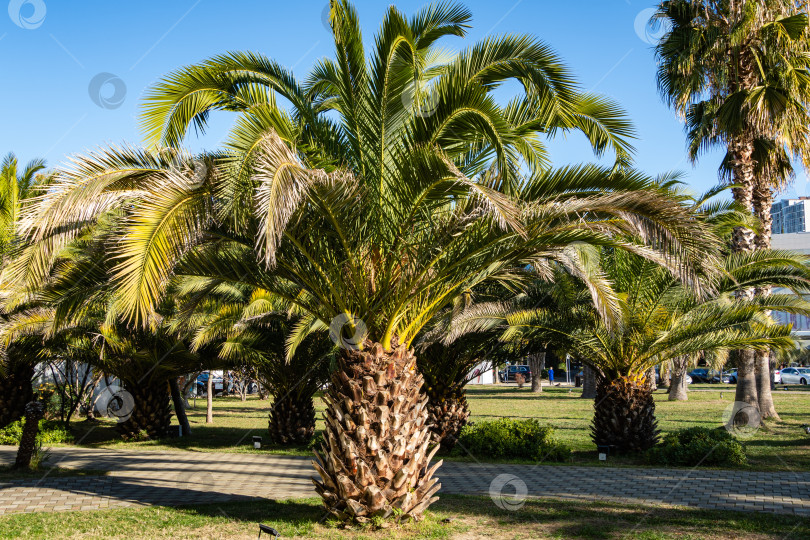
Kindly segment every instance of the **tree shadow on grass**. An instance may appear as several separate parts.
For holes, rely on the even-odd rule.
[[[449,514],[460,518],[474,516],[478,518],[490,518],[498,525],[492,525],[527,538],[541,536],[545,537],[581,539],[646,538],[671,538],[661,532],[671,532],[673,538],[694,534],[698,537],[725,535],[732,531],[754,531],[780,537],[790,534],[792,539],[797,533],[797,524],[801,524],[806,518],[774,514],[715,511],[681,507],[649,506],[569,500],[529,499],[519,510],[503,510],[487,497],[453,496],[445,495],[430,509],[443,514]],[[795,537],[810,538],[809,528]],[[492,537],[498,537],[498,533],[493,531]]]

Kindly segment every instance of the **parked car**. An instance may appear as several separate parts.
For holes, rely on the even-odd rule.
[[[501,382],[514,382],[516,375],[520,374],[525,377],[525,382],[530,382],[532,375],[531,368],[527,365],[511,365],[499,372],[499,378]]]
[[[738,369],[734,368],[729,370],[722,372],[722,382],[730,384],[737,384],[737,370]]]
[[[699,383],[720,383],[721,381],[720,373],[716,371],[703,368],[697,368],[688,373],[694,382]]]
[[[780,375],[782,384],[799,384],[806,385],[810,379],[810,368],[796,367],[782,368]]]
[[[207,385],[209,374],[206,372],[202,372],[198,377],[196,381],[196,387],[197,395],[205,395],[207,391]],[[224,379],[220,376],[214,375],[212,380],[213,394],[216,395],[224,391]],[[230,388],[233,385],[229,385]]]

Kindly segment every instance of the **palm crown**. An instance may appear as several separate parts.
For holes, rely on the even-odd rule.
[[[233,53],[173,73],[152,90],[143,116],[150,142],[177,145],[191,123],[202,129],[211,109],[235,110],[240,113],[225,152],[195,160],[177,150],[109,150],[80,159],[43,198],[24,228],[39,244],[26,261],[46,259],[58,244],[95,217],[125,204],[128,215],[116,270],[120,311],[139,324],[147,320],[182,255],[180,272],[247,281],[280,296],[320,321],[363,319],[369,338],[388,347],[394,335],[408,344],[436,312],[464,290],[490,277],[509,279],[511,266],[554,260],[566,244],[581,241],[612,245],[611,232],[626,232],[679,255],[673,268],[687,276],[697,258],[699,227],[680,203],[641,175],[619,168],[576,167],[555,171],[543,167],[547,156],[540,138],[561,129],[579,129],[589,137],[597,153],[612,147],[621,166],[628,158],[630,129],[618,108],[604,99],[579,93],[568,72],[545,46],[527,37],[490,38],[440,63],[433,43],[444,35],[463,35],[469,15],[463,8],[446,4],[427,8],[408,21],[394,7],[389,10],[367,61],[354,8],[344,2],[333,2],[331,16],[337,59],[321,61],[303,86],[276,64],[256,54]],[[510,79],[520,82],[524,91],[504,105],[495,102],[492,91]],[[291,102],[291,113],[278,108],[276,95]],[[427,115],[423,100],[437,104]],[[634,248],[652,257],[654,251]]]

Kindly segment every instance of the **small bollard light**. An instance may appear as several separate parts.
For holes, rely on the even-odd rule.
[[[254,436],[252,437],[254,448],[255,449],[260,449],[262,445],[262,437],[260,436]]]
[[[599,445],[598,444],[597,449],[599,453],[598,456],[600,461],[606,461],[609,454],[610,445]]]
[[[266,533],[273,536],[275,538],[279,538],[280,536],[279,532],[275,529],[267,525],[259,524],[259,530],[260,530],[258,538],[261,538],[262,532]]]

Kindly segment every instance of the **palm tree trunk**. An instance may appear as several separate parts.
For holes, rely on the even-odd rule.
[[[126,384],[126,389],[133,398],[132,411],[123,410],[121,414],[130,415],[122,422],[118,423],[116,427],[124,439],[132,439],[140,437],[144,432],[149,439],[155,440],[165,436],[169,429],[172,413],[169,386],[166,380],[158,380],[149,382],[130,382]]]
[[[540,353],[532,354],[528,356],[528,360],[531,372],[532,372],[531,391],[537,393],[542,393],[542,379],[541,375],[543,368],[544,370],[546,353],[542,352]]]
[[[731,165],[734,181],[737,187],[732,190],[734,199],[745,208],[751,210],[753,205],[754,161],[752,156],[754,148],[753,138],[736,138],[729,141],[729,148],[731,155]],[[736,352],[738,372],[735,401],[744,402],[758,409],[758,399],[755,368],[756,356],[753,350],[740,350]],[[737,252],[746,252],[755,250],[755,233],[746,227],[735,227],[732,238],[732,251]],[[753,290],[745,290],[737,293],[738,298],[753,298]]]
[[[420,392],[423,382],[422,376],[416,369],[414,352],[394,339],[390,350],[386,350],[380,343],[366,342],[362,351],[344,349],[325,396],[325,443],[313,464],[321,479],[313,481],[328,511],[343,522],[369,523],[372,519],[392,519],[396,521],[419,520],[427,507],[439,497],[433,496],[441,487],[434,475],[442,461],[430,466],[431,459],[439,449],[438,445],[431,446],[431,437],[428,424],[427,397]]]
[[[5,366],[5,375],[0,376],[0,424],[0,430],[23,417],[25,413],[26,404],[33,400],[32,380],[34,375],[34,365],[26,362],[10,362]]]
[[[439,444],[442,452],[447,453],[451,451],[457,443],[462,429],[467,422],[470,414],[464,386],[456,384],[444,384],[440,381],[431,381],[426,392],[428,399],[428,421],[433,440]]]
[[[655,405],[653,393],[646,377],[642,380],[635,377],[621,377],[612,381],[600,376],[597,386],[597,394],[594,406],[595,412],[591,427],[591,437],[596,446],[606,445],[620,453],[645,451],[657,444],[660,433],[655,416]]]
[[[583,389],[581,397],[587,399],[595,399],[597,391],[596,390],[596,373],[589,365],[585,364],[583,367]]]
[[[755,351],[755,371],[757,395],[761,419],[772,418],[778,420],[779,416],[775,408],[771,391],[773,382],[769,351]],[[770,249],[772,234],[772,221],[771,208],[773,201],[773,195],[770,186],[758,181],[754,189],[753,196],[754,212],[761,224],[761,229],[755,240],[757,249]],[[770,296],[772,287],[763,287],[756,290],[756,294],[760,296]],[[765,315],[770,318],[770,310]]]
[[[295,444],[302,445],[307,444],[313,438],[316,424],[316,414],[313,402],[313,394],[300,396],[292,392],[284,391],[274,388],[276,395],[275,400],[271,408],[269,424],[269,433],[271,438],[276,444],[285,445]]]

